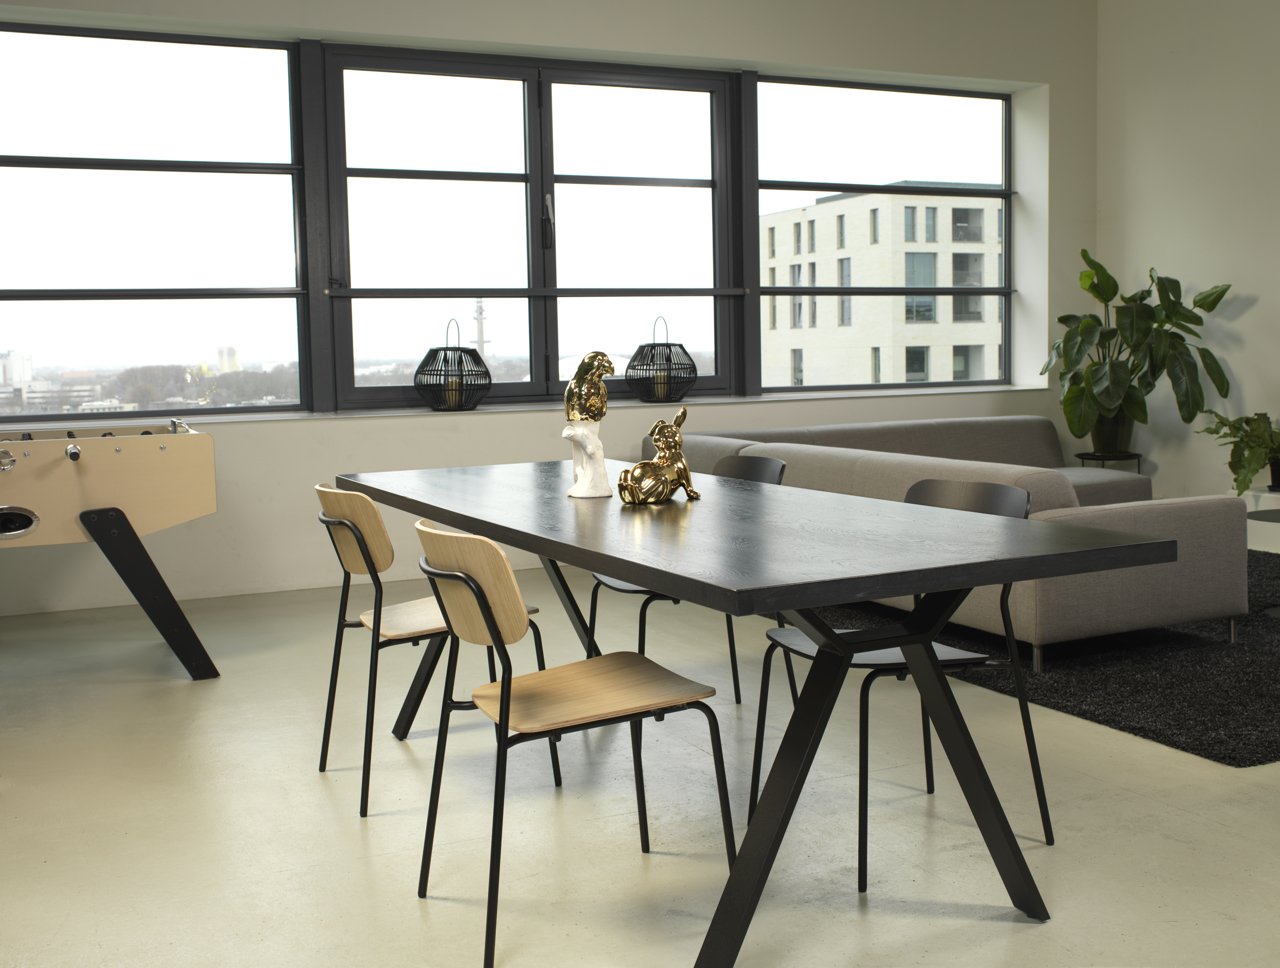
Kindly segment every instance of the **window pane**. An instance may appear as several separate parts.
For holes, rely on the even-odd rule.
[[[514,80],[355,70],[343,72],[347,163],[349,167],[516,173],[525,173],[525,110],[524,83]]]
[[[711,139],[710,96],[709,92],[566,84],[552,84],[555,173],[562,174],[710,179],[711,175]]]
[[[129,410],[185,410],[197,407],[248,406],[281,406],[299,403],[296,299],[46,301],[0,301],[0,414],[83,413]]]
[[[526,299],[472,297],[448,299],[353,299],[352,304],[352,343],[355,387],[412,385],[414,373],[430,348],[447,345],[478,347],[495,383],[530,381],[529,353],[529,307]],[[455,332],[447,323],[455,318],[459,325]]]
[[[352,286],[363,288],[400,288],[525,287],[528,282],[526,187],[520,183],[423,180],[396,178],[352,178],[347,180]]]
[[[18,168],[0,168],[0,197],[6,201],[0,237],[0,289],[124,288],[291,287],[297,284],[292,179],[289,175]]]
[[[912,181],[979,184],[998,188],[1003,181],[1003,102],[998,99],[767,82],[759,84],[759,175],[760,179],[872,184]],[[822,138],[799,138],[787,135],[799,131],[822,132]],[[947,150],[921,150],[922,139]]]
[[[700,375],[713,375],[716,371],[714,324],[714,300],[710,297],[590,297],[558,299],[559,339],[558,379],[567,380],[572,376],[583,356],[594,350],[603,350],[611,357],[618,379],[623,376],[627,363],[640,344],[655,342],[681,343],[690,354]],[[655,323],[658,316],[662,316],[668,324]]]
[[[996,308],[1001,296],[964,297],[982,301],[981,318],[970,321],[950,318],[951,300],[946,297],[909,297],[930,300],[935,311],[930,326],[909,325],[904,313],[904,296],[813,296],[817,308],[811,323],[808,317],[810,297],[802,297],[806,315],[803,328],[791,328],[788,318],[789,298],[763,296],[761,306],[762,386],[774,389],[791,387],[793,351],[804,350],[804,387],[900,384],[907,382],[905,350],[909,347],[928,348],[930,361],[929,380],[935,383],[1000,380],[1003,333]],[[778,300],[778,325],[771,328],[768,323],[770,298]],[[962,356],[965,366],[957,371],[951,363]]]
[[[709,287],[714,284],[712,195],[710,189],[583,185],[567,184],[556,188],[556,233],[558,284],[563,287]]]
[[[922,198],[935,204],[926,205],[924,242],[913,241],[909,233],[920,206],[902,204],[900,198],[881,193],[839,194],[768,190],[760,192],[760,222],[762,239],[772,230],[787,232],[801,220],[815,221],[819,286],[846,284],[869,287],[1002,285],[1003,242],[994,231],[982,232],[981,226],[999,225],[1003,204],[1000,199],[964,198]],[[839,257],[852,256],[852,283],[837,283],[834,269]],[[979,240],[954,240],[947,228],[958,222],[967,227],[978,226]],[[762,275],[772,266],[789,264],[786,252],[779,258],[762,245],[760,254]],[[909,267],[914,265],[923,272],[927,261],[935,261],[935,270],[930,281],[908,278]],[[840,225],[879,226],[876,234],[851,230],[840,243]],[[941,241],[934,230],[940,209],[944,227]]]
[[[114,158],[288,163],[291,159],[290,100],[287,53],[282,50],[38,34],[0,31],[0,142],[0,154]]]

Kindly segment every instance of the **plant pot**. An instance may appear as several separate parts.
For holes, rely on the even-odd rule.
[[[1117,454],[1130,452],[1133,427],[1133,418],[1121,410],[1112,416],[1099,415],[1090,435],[1094,454]]]
[[[1280,491],[1280,458],[1271,458],[1269,463],[1271,482],[1268,486],[1268,490],[1274,492]]]

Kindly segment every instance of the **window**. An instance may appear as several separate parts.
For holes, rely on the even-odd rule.
[[[803,350],[798,348],[791,349],[791,386],[798,387],[804,385],[803,361]]]
[[[793,224],[793,254],[801,254],[802,250],[802,227],[801,223],[797,222]]]
[[[845,214],[838,214],[836,217],[836,247],[843,250],[846,246]]]
[[[771,226],[767,228],[767,256],[771,259],[776,257],[776,231],[775,227]]]
[[[978,295],[958,295],[952,297],[953,309],[953,322],[968,322],[981,321],[983,317],[982,308],[983,297]]]
[[[810,296],[808,300],[809,324],[811,328],[816,327],[817,323],[817,300],[815,296]],[[816,286],[816,264],[811,262],[808,265],[808,285],[812,287]]]
[[[952,212],[952,241],[957,242],[981,242],[983,238],[983,210],[979,208],[954,208]]]
[[[803,317],[802,298],[797,294],[792,294],[791,299],[791,328],[796,329],[803,327]],[[790,267],[790,282],[792,287],[799,287],[802,283],[802,265],[793,263]]]
[[[870,232],[870,242],[876,245],[879,241],[879,209],[871,209],[869,218]]]
[[[979,287],[983,285],[983,255],[979,253],[952,253],[952,264],[953,286],[960,287],[968,286]]]
[[[933,288],[936,284],[936,253],[910,253],[905,253],[905,285],[909,288]],[[933,322],[936,318],[935,295],[907,295],[905,299],[905,318],[907,322]]]
[[[297,408],[302,404],[299,334],[304,315],[303,254],[297,247],[299,170],[293,157],[292,76],[289,53],[283,45],[199,44],[0,30],[0,361],[0,413],[24,416],[233,408]]]
[[[839,307],[838,326],[852,326],[852,296],[842,294],[839,298]],[[851,259],[847,257],[837,260],[838,276],[837,285],[841,287],[850,287],[852,283],[851,272]]]
[[[916,206],[904,206],[904,242],[916,242]]]
[[[925,243],[937,243],[937,207],[933,206],[928,206],[925,210]]]
[[[959,382],[983,379],[982,366],[983,368],[984,347],[980,345],[953,346],[953,381]]]
[[[929,377],[929,348],[921,346],[913,346],[905,348],[905,379],[907,383],[918,382],[927,382]]]
[[[807,223],[807,251],[811,253],[815,252],[816,246],[816,227],[815,220],[810,219]]]
[[[771,295],[767,297],[768,303],[768,310],[769,328],[776,331],[777,325],[777,306],[776,301],[777,297]],[[768,280],[770,286],[776,286],[776,270],[773,266],[768,269]]]
[[[878,384],[882,382],[881,365],[881,347],[871,347],[871,384]]]

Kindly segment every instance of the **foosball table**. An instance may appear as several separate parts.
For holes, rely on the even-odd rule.
[[[194,680],[218,677],[218,671],[142,543],[139,537],[216,512],[213,439],[176,419],[160,425],[111,429],[0,431],[0,550],[94,541]]]

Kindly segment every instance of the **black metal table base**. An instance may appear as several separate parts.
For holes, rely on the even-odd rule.
[[[112,507],[84,510],[80,515],[81,522],[193,680],[216,678],[219,672],[192,628],[123,510]]]

